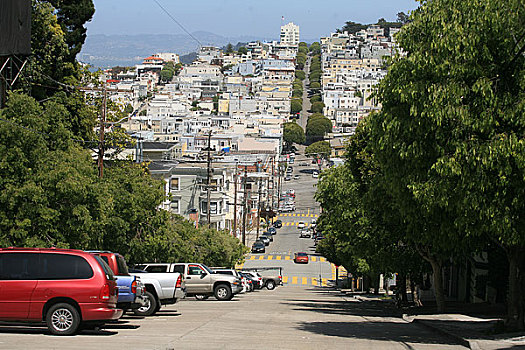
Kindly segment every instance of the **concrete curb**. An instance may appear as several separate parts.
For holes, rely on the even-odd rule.
[[[473,350],[481,350],[477,342],[466,339],[456,334],[443,329],[432,325],[424,320],[420,320],[414,317],[411,317],[406,314],[403,314],[402,317],[406,322],[421,325],[432,331],[448,337],[455,340],[458,344]]]

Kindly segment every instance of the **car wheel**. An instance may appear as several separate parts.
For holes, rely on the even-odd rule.
[[[231,289],[228,285],[223,284],[219,284],[215,289],[214,291],[214,295],[216,299],[220,301],[224,301],[231,300],[233,296]]]
[[[273,290],[275,287],[275,282],[272,280],[268,280],[266,283],[266,288],[269,290]]]
[[[200,301],[205,300],[206,300],[210,297],[208,295],[200,294],[196,294],[195,297],[195,299]]]
[[[46,323],[48,328],[52,334],[57,335],[70,335],[76,332],[80,325],[80,316],[77,310],[73,305],[66,303],[59,303],[52,306],[48,311],[46,315]]]
[[[155,296],[151,293],[147,291],[144,294],[144,298],[146,302],[144,306],[139,307],[139,308],[134,310],[134,314],[138,316],[150,316],[155,314],[158,310],[158,302]]]

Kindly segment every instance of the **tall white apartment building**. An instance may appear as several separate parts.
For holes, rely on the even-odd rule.
[[[280,42],[283,46],[284,45],[294,46],[299,44],[299,26],[294,24],[291,22],[287,24],[282,26],[281,25]]]

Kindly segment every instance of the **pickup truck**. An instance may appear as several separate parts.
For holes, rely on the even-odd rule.
[[[207,299],[208,297],[213,295],[218,300],[223,301],[232,299],[234,295],[240,293],[243,287],[240,279],[235,276],[220,274],[215,274],[208,266],[198,263],[146,263],[137,265],[135,267],[146,271],[166,274],[179,273],[183,274],[186,282],[187,294],[195,297],[199,300]]]
[[[150,273],[129,273],[125,259],[121,255],[110,252],[96,252],[111,268],[118,277],[117,284],[121,276],[127,275],[136,279],[145,287],[139,305],[133,311],[136,315],[143,316],[148,316],[153,315],[160,310],[161,305],[167,305],[175,303],[186,296],[184,280],[182,274],[176,274],[170,275]]]
[[[113,272],[117,281],[118,295],[117,308],[124,310],[124,311],[137,309],[141,307],[145,304],[144,296],[144,287],[139,279],[135,276],[131,276],[128,271],[124,258],[119,254],[106,251],[87,251],[90,253],[98,256],[109,265]]]

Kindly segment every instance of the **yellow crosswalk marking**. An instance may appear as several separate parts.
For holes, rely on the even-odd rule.
[[[320,258],[320,262],[326,262],[326,258],[322,257]]]
[[[307,279],[308,278],[304,277],[302,279],[302,284],[305,285],[307,284]]]
[[[283,283],[287,283],[288,281],[288,276],[283,276],[282,281],[283,279]]]
[[[270,255],[269,257],[268,255],[268,260],[272,260],[273,258],[274,257]]]
[[[322,280],[322,286],[327,286],[327,280],[328,279],[324,278]]]
[[[259,255],[259,260],[264,260],[264,256],[262,254],[260,257]]]
[[[285,256],[285,260],[290,260],[290,256]]]
[[[255,260],[256,256],[252,255],[252,257],[251,255],[249,260]]]
[[[297,276],[293,276],[292,279],[292,284],[297,284],[297,278],[298,280]]]
[[[281,260],[281,256],[276,256],[276,260]]]
[[[312,258],[311,256],[311,261],[314,262],[318,261],[317,260],[317,257],[313,256]]]
[[[312,285],[317,285],[318,284],[318,280],[316,278],[312,278]]]

